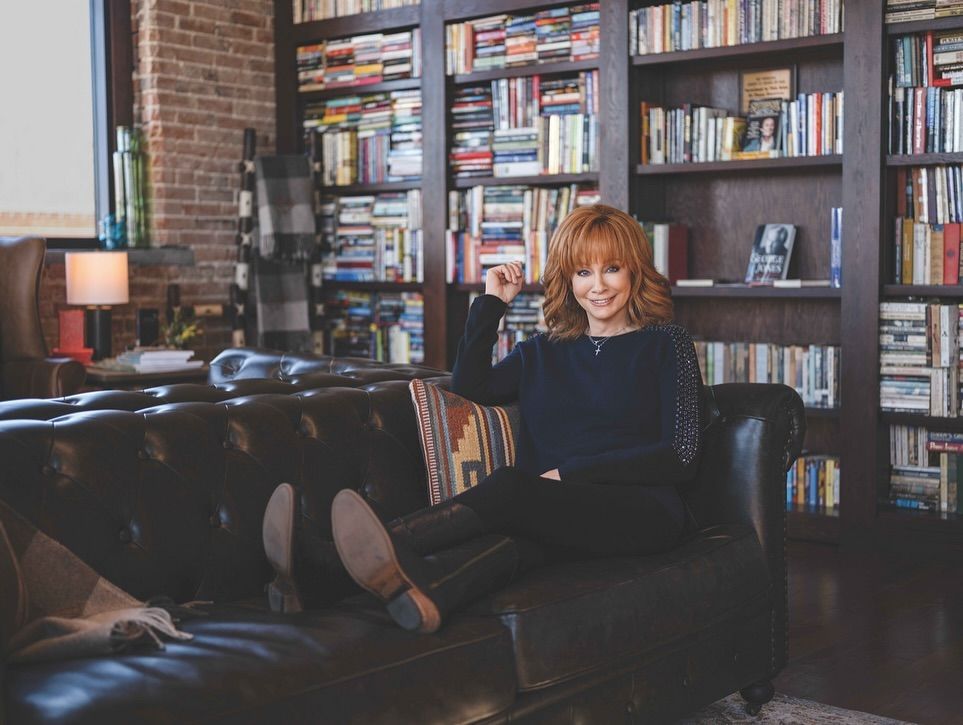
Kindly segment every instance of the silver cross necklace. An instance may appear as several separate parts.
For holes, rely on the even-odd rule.
[[[593,336],[586,334],[588,338],[595,348],[595,353],[593,354],[597,357],[600,352],[602,347],[608,340],[626,330],[629,326],[625,326],[610,336],[600,336],[598,342]]]

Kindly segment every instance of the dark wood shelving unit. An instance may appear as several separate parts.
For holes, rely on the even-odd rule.
[[[785,157],[765,159],[739,159],[726,161],[673,164],[638,164],[635,168],[635,173],[640,176],[654,176],[678,174],[717,174],[722,173],[796,171],[804,169],[834,168],[842,166],[842,155],[830,155],[795,157]]]
[[[394,282],[386,281],[354,281],[332,280],[323,280],[323,289],[338,289],[377,292],[396,292],[421,291],[423,286],[421,283]]]
[[[847,2],[845,43],[842,34],[635,57],[628,55],[628,12],[639,3],[609,0],[600,5],[600,54],[598,60],[547,64],[445,76],[445,24],[502,13],[515,13],[574,3],[539,0],[427,0],[418,6],[291,27],[291,0],[276,0],[277,152],[294,154],[300,145],[299,110],[311,95],[296,93],[296,45],[326,38],[420,27],[422,47],[423,180],[421,184],[425,271],[424,284],[346,283],[343,288],[418,289],[424,294],[426,365],[450,368],[467,313],[466,294],[485,290],[483,284],[446,284],[446,236],[448,191],[479,185],[598,183],[603,202],[634,213],[640,220],[679,220],[690,227],[690,278],[743,279],[750,242],[757,224],[776,221],[798,225],[792,277],[821,280],[829,277],[828,242],[831,206],[843,206],[843,288],[674,288],[677,319],[699,339],[842,346],[840,409],[808,408],[807,450],[840,454],[843,478],[838,509],[832,512],[795,509],[787,513],[790,537],[845,544],[879,537],[902,547],[917,542],[963,545],[961,518],[890,509],[879,498],[888,472],[886,426],[897,421],[963,431],[963,419],[932,420],[924,416],[880,412],[878,322],[880,300],[903,296],[940,296],[963,299],[963,287],[884,285],[891,219],[890,167],[963,162],[963,154],[886,157],[883,142],[888,136],[886,82],[890,60],[889,36],[926,30],[963,29],[963,17],[885,27],[882,2]],[[453,180],[448,162],[448,108],[458,83],[484,83],[496,78],[582,71],[599,68],[600,150],[598,174]],[[844,155],[750,160],[639,168],[639,101],[644,100],[670,107],[691,103],[738,110],[738,76],[740,71],[787,65],[796,67],[796,92],[845,91]],[[370,92],[373,86],[336,89],[338,94]],[[525,292],[540,293],[541,285],[525,285]],[[381,190],[367,185],[358,192]]]
[[[326,186],[321,189],[323,194],[350,195],[359,195],[418,189],[422,186],[422,181],[403,181],[401,182],[391,182],[360,184]]]
[[[889,167],[908,166],[922,166],[939,165],[955,163],[963,163],[963,153],[957,152],[950,153],[903,154],[891,154],[886,157],[886,164]]]
[[[771,54],[780,54],[808,49],[837,47],[843,45],[843,33],[788,39],[747,44],[642,55],[632,55],[632,65],[637,66],[650,66],[672,64],[683,62],[695,62],[751,56],[755,58]]]
[[[885,24],[885,30],[888,35],[901,35],[930,30],[937,31],[946,30],[963,29],[963,15],[959,15],[943,18],[936,18],[928,20]]]
[[[905,285],[887,284],[883,286],[882,297],[898,297],[915,296],[938,297],[954,297],[963,298],[963,285]]]
[[[963,432],[963,418],[944,418],[909,412],[880,410],[880,420],[887,424],[893,424],[912,425],[946,431],[958,431]]]
[[[323,100],[351,95],[382,93],[401,90],[412,90],[421,88],[421,78],[406,78],[365,84],[344,85],[312,91],[299,92],[299,97],[302,102],[307,102]]]
[[[503,78],[513,78],[534,75],[556,75],[597,69],[599,65],[599,59],[589,59],[587,60],[534,64],[479,71],[466,74],[458,74],[450,77],[455,85],[481,83]]]
[[[452,187],[458,189],[465,189],[480,185],[484,186],[505,185],[529,185],[533,186],[546,185],[566,185],[574,183],[582,184],[587,183],[598,183],[599,175],[596,171],[579,174],[549,174],[533,176],[508,176],[496,177],[492,176],[476,177],[462,177],[453,179]]]
[[[743,286],[722,286],[698,287],[672,286],[672,298],[736,298],[769,299],[808,298],[821,299],[842,299],[842,290],[838,288],[818,287],[784,288]]]

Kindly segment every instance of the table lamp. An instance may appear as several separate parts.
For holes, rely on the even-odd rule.
[[[69,252],[65,253],[67,303],[73,305],[83,305],[87,307],[85,317],[85,345],[94,349],[92,360],[99,360],[111,356],[111,305],[126,304],[129,300],[127,252],[92,251],[88,252]]]

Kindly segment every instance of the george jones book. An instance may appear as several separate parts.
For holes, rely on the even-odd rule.
[[[776,279],[786,279],[787,277],[796,230],[793,224],[767,224],[758,226],[750,254],[745,280],[746,284],[763,285],[771,285]]]

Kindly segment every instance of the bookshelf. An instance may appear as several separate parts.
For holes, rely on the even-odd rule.
[[[658,3],[645,0],[601,0],[600,53],[598,59],[526,65],[447,76],[444,61],[447,24],[502,13],[513,14],[578,3],[540,0],[425,0],[419,5],[292,26],[291,0],[276,0],[277,146],[279,154],[301,151],[295,57],[297,45],[364,33],[421,28],[423,70],[417,85],[422,91],[424,283],[415,286],[386,283],[337,283],[337,287],[372,291],[417,290],[424,294],[425,362],[450,369],[465,320],[469,296],[485,289],[482,283],[446,283],[446,232],[449,192],[478,186],[597,184],[603,201],[646,218],[685,222],[690,228],[690,278],[742,279],[754,227],[765,220],[795,223],[798,229],[793,276],[824,279],[829,275],[828,232],[831,207],[843,206],[843,288],[762,289],[739,286],[673,288],[678,320],[701,339],[792,344],[830,344],[841,346],[841,408],[807,410],[807,449],[840,455],[843,475],[839,508],[830,512],[797,505],[788,512],[789,537],[848,544],[963,548],[963,516],[888,509],[885,504],[888,481],[888,425],[895,422],[936,426],[942,430],[963,430],[963,419],[941,420],[880,411],[879,366],[879,302],[913,296],[963,300],[963,286],[892,285],[887,274],[892,217],[890,179],[899,167],[963,163],[963,154],[890,155],[886,152],[889,37],[903,33],[963,28],[963,17],[885,26],[883,3],[847,2],[844,33],[640,56],[629,54],[629,11]],[[530,75],[565,75],[598,68],[600,87],[599,172],[556,176],[453,178],[447,159],[452,137],[448,112],[455,90],[461,86]],[[796,92],[845,92],[844,154],[640,167],[638,102],[648,99],[662,104],[701,103],[736,110],[739,71],[790,66],[796,67]],[[372,189],[362,185],[348,193],[370,193]],[[523,291],[537,294],[540,285],[530,284]]]

